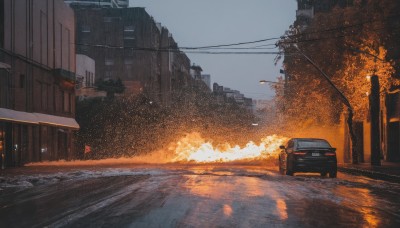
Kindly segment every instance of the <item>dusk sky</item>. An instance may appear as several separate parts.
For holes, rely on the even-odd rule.
[[[145,7],[147,12],[158,22],[167,27],[180,47],[193,47],[228,44],[253,41],[279,37],[288,29],[295,19],[296,0],[252,0],[248,1],[240,0],[130,0],[130,7]],[[258,81],[263,79],[275,81],[281,67],[281,61],[275,66],[274,59],[276,54],[207,54],[189,53],[184,49],[192,63],[202,66],[203,74],[210,74],[212,81],[229,88],[239,90],[247,97],[255,99],[270,99],[274,94],[267,85],[260,85]],[[272,52],[278,49],[270,49],[277,40],[272,40],[264,42],[240,46],[234,48],[249,47],[256,47],[269,48],[260,51]],[[234,52],[243,51],[254,52],[260,50],[214,49],[205,51],[219,52],[226,51]]]

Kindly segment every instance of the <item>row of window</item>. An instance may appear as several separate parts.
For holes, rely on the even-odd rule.
[[[135,32],[135,27],[132,25],[126,25],[128,26],[124,26],[124,33],[126,33],[130,34]],[[91,31],[91,27],[88,25],[81,25],[81,32],[86,33],[90,33]]]
[[[55,89],[54,87],[52,92],[52,85],[45,83],[39,83],[40,93],[40,109],[43,111],[49,111],[49,104],[51,96],[54,100],[55,98],[55,103],[57,103],[62,106],[60,107],[62,111],[66,113],[70,113],[72,112],[72,108],[74,96],[74,94],[67,91],[60,90],[59,92],[61,93],[59,98],[61,98],[61,100],[57,99],[56,87]],[[60,110],[55,110],[58,111]]]
[[[115,64],[114,59],[110,58],[106,58],[104,64],[107,66],[113,66]],[[133,58],[125,58],[124,61],[124,65],[133,65],[134,61]]]

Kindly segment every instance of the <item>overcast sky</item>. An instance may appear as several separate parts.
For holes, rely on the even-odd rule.
[[[147,12],[158,22],[169,29],[179,47],[194,47],[235,43],[253,41],[282,36],[295,19],[296,0],[130,0],[130,7],[145,7]],[[260,85],[258,81],[263,79],[275,81],[281,67],[281,63],[275,66],[274,61],[275,55],[201,54],[195,54],[187,53],[192,63],[202,66],[203,74],[210,74],[212,81],[229,88],[239,90],[247,97],[255,99],[270,99],[274,94],[267,85]],[[274,44],[276,40],[271,41],[238,47],[253,47],[268,44]],[[243,50],[219,50],[211,51],[239,51]],[[266,49],[265,51],[276,51],[276,49]],[[262,48],[271,48],[271,46],[266,46]],[[253,52],[256,50],[244,50]]]

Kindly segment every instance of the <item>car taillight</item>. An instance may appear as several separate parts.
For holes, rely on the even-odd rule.
[[[296,151],[292,153],[295,155],[305,155],[308,153],[305,151]]]
[[[336,153],[332,152],[327,152],[326,151],[325,156],[336,156]]]

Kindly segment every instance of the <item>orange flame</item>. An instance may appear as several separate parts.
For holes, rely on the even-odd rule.
[[[253,141],[248,142],[246,146],[242,148],[238,145],[232,146],[228,144],[223,145],[219,145],[215,148],[211,142],[207,142],[197,133],[192,133],[178,141],[175,150],[176,157],[172,159],[172,162],[197,162],[201,163],[212,162],[226,162],[246,160],[255,160],[272,158],[277,157],[279,151],[279,146],[283,144],[287,141],[287,138],[282,136],[272,135],[266,137],[262,139],[259,145],[255,144]]]

